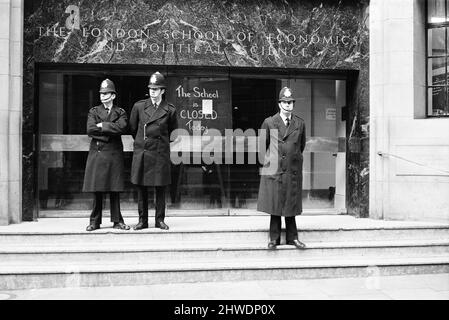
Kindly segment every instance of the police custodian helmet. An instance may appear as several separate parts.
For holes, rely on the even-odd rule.
[[[115,86],[113,82],[111,80],[107,79],[106,79],[102,81],[99,92],[102,93],[112,93],[116,94]]]
[[[295,99],[292,96],[292,90],[290,88],[286,87],[285,87],[280,90],[279,98],[279,102],[282,101],[287,101],[285,102],[293,101],[294,103]]]
[[[152,74],[149,81],[148,88],[166,88],[165,79],[165,78],[161,73],[157,72],[156,72]]]

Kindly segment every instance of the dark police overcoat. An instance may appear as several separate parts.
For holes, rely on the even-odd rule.
[[[130,127],[131,133],[134,139],[134,149],[131,172],[131,183],[144,186],[165,186],[171,183],[170,139],[171,133],[178,127],[177,120],[176,108],[172,105],[163,100],[155,110],[150,99],[137,101],[132,108],[130,119]]]
[[[87,122],[87,134],[92,138],[86,165],[83,189],[84,192],[119,192],[124,191],[124,162],[123,147],[121,135],[126,133],[128,125],[128,119],[125,110],[116,106],[112,106],[109,116],[103,104],[90,109]],[[97,123],[102,123],[102,129],[96,126]]]
[[[261,177],[258,198],[257,210],[273,215],[290,217],[302,214],[302,175],[303,157],[302,153],[305,147],[306,140],[305,133],[305,122],[299,117],[292,114],[290,125],[287,129],[279,113],[277,114],[264,120],[261,129],[265,129],[267,133],[265,143],[267,147],[264,159],[264,165],[261,171]]]

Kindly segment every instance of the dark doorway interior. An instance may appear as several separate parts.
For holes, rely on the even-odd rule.
[[[266,79],[234,78],[232,81],[232,98],[233,130],[240,129],[244,131],[248,129],[253,129],[257,132],[265,118],[278,112],[276,93],[281,82],[273,79]],[[254,207],[257,201],[259,182],[259,164],[246,164],[244,165],[234,164],[230,166],[230,174],[229,178],[230,188],[230,192],[229,199],[231,208],[243,208]],[[245,158],[249,155],[245,153]],[[248,163],[247,158],[244,163]]]

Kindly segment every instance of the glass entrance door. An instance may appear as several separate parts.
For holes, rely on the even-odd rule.
[[[346,104],[346,89],[344,80],[306,79],[300,77],[239,75],[235,77],[232,72],[195,74],[194,69],[177,73],[172,71],[168,75],[167,101],[176,103],[180,122],[187,131],[197,126],[204,132],[205,128],[231,129],[244,131],[250,129],[257,131],[265,118],[278,112],[277,100],[280,89],[284,86],[292,87],[296,100],[294,112],[306,122],[307,144],[304,156],[303,179],[303,206],[305,211],[324,210],[345,211],[345,124],[343,111]],[[92,206],[92,194],[81,192],[90,139],[86,135],[87,114],[90,108],[100,104],[98,92],[101,81],[106,77],[114,81],[118,94],[115,103],[129,114],[134,103],[139,100],[146,99],[148,77],[155,69],[139,73],[115,71],[108,75],[103,72],[81,72],[60,70],[39,72],[38,90],[39,138],[38,186],[39,194],[39,216],[87,216]],[[256,214],[260,165],[245,160],[243,164],[232,163],[210,164],[201,162],[179,165],[172,164],[172,183],[167,191],[167,215],[207,215]],[[126,191],[121,194],[121,207],[124,212],[137,215],[137,193],[129,178],[132,158],[132,136],[126,135],[122,137],[125,150],[125,179]],[[200,118],[194,111],[203,100],[211,100],[210,106],[217,114]],[[198,99],[180,99],[180,85],[184,91],[198,92]],[[201,92],[214,92],[218,93],[216,98],[204,99]],[[245,150],[244,158],[248,160],[250,150]],[[221,122],[214,122],[214,117]]]
[[[286,85],[293,90],[296,99],[294,113],[305,121],[307,141],[306,149],[304,153],[303,174],[303,208],[309,212],[317,212],[321,211],[337,213],[345,212],[346,167],[345,154],[345,144],[346,128],[344,116],[346,101],[346,88],[344,80],[298,79],[266,79],[234,78],[232,84],[233,129],[258,129],[265,118],[279,112],[277,100],[280,89]],[[240,209],[249,209],[249,213],[256,209],[259,184],[259,165],[234,165],[230,167],[231,179],[230,209],[232,213],[238,214]]]

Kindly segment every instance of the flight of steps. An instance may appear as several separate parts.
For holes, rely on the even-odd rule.
[[[449,272],[449,224],[386,221],[359,219],[348,216],[297,216],[300,240],[307,244],[306,250],[298,250],[292,246],[282,245],[273,251],[267,250],[269,216],[251,216],[207,217],[174,217],[166,219],[171,229],[167,231],[153,228],[140,231],[123,231],[111,229],[111,223],[104,223],[101,229],[90,233],[85,231],[86,219],[40,219],[40,221],[0,227],[0,289],[17,289],[80,286],[106,286],[208,281],[238,281],[243,280],[347,277]],[[127,223],[132,224],[138,221],[127,219]]]

